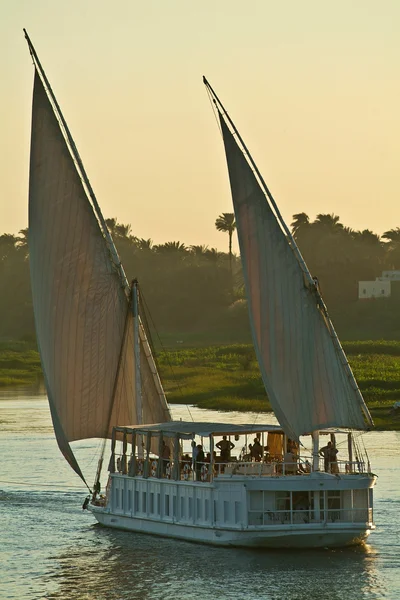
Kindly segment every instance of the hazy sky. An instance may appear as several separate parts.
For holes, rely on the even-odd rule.
[[[204,72],[227,108],[276,199],[285,219],[290,223],[292,214],[305,211],[313,218],[320,212],[336,212],[347,226],[381,232],[399,225],[400,153],[400,1],[339,0],[333,3],[326,0],[157,0],[0,0],[1,87],[0,102],[0,233],[14,233],[27,225],[28,168],[33,67],[21,28],[27,28],[72,132],[105,217],[117,217],[120,222],[131,223],[133,234],[159,242],[174,240],[226,248],[226,236],[214,230],[215,217],[232,209],[222,142],[201,78]]]

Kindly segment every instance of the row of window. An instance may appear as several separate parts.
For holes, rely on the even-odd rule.
[[[211,501],[207,498],[196,498],[194,503],[194,498],[189,496],[181,496],[178,503],[178,499],[176,495],[167,493],[163,494],[163,500],[159,491],[158,493],[135,490],[133,496],[131,490],[127,490],[127,494],[124,494],[124,490],[114,487],[114,508],[123,512],[131,512],[135,515],[163,518],[186,521],[215,522],[233,523],[238,524],[241,518],[241,507],[240,502],[224,500],[223,502],[213,501],[213,508],[214,514],[211,516]]]

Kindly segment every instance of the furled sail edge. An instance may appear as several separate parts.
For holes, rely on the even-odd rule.
[[[257,167],[246,145],[232,120],[207,79],[203,75],[203,81],[218,113],[220,119],[224,119],[225,123],[232,133],[239,141],[238,145],[255,176],[266,198],[275,214],[276,218],[284,233],[287,241],[303,273],[306,286],[313,291],[316,296],[320,314],[323,321],[328,330],[337,354],[352,387],[355,393],[366,421],[368,425],[373,426],[373,421],[357,383],[346,356],[328,313],[327,308],[308,268],[294,239],[292,234],[286,224],[272,195],[267,185]]]

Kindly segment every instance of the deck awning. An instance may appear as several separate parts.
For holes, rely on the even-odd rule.
[[[218,423],[173,421],[164,423],[120,426],[113,428],[118,433],[131,433],[144,434],[151,433],[153,437],[161,434],[165,437],[174,437],[178,436],[183,439],[192,439],[194,436],[207,437],[211,435],[242,435],[249,434],[253,435],[257,433],[266,432],[283,433],[282,428],[274,425]]]

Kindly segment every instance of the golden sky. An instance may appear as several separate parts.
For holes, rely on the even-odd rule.
[[[318,212],[336,212],[345,225],[359,229],[369,228],[379,233],[399,225],[400,155],[400,2],[396,0],[340,0],[333,2],[322,0],[113,0],[0,0],[1,87],[0,100],[0,233],[15,233],[27,225],[28,168],[33,67],[21,28],[26,27],[68,123],[105,217],[117,217],[120,222],[131,223],[133,234],[160,243],[171,240],[226,248],[227,236],[215,230],[214,221],[221,212],[232,212],[223,144],[201,77],[205,74],[233,118],[288,223],[295,212],[307,212],[312,219]]]

